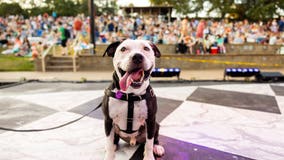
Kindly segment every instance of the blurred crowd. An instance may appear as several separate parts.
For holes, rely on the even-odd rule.
[[[277,19],[272,19],[266,22],[249,22],[248,20],[238,21],[229,21],[225,19],[219,20],[210,20],[179,18],[171,22],[165,21],[157,17],[141,18],[142,17],[131,18],[114,15],[97,16],[95,22],[96,26],[95,38],[97,44],[106,44],[126,38],[135,39],[142,39],[151,41],[157,44],[172,44],[177,45],[177,52],[193,54],[197,52],[202,54],[209,53],[212,46],[217,47],[220,53],[226,53],[225,43],[235,44],[256,43],[267,45],[284,45],[284,17]],[[18,56],[29,56],[35,58],[39,56],[48,46],[55,44],[61,45],[65,47],[71,44],[75,40],[80,43],[80,47],[88,46],[89,36],[90,31],[89,24],[89,18],[82,15],[75,17],[54,17],[46,14],[35,17],[31,17],[27,19],[21,16],[0,17],[0,47],[7,47],[3,54],[14,54]]]

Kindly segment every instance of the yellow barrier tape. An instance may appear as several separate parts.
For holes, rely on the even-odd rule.
[[[281,67],[281,65],[279,64],[268,64],[264,63],[248,62],[241,62],[229,61],[213,60],[194,59],[185,57],[181,58],[182,57],[170,57],[166,56],[168,57],[161,57],[168,60],[171,59],[176,59],[176,60],[192,62],[199,63],[209,63],[220,64],[235,65],[233,64],[238,65],[254,66],[269,67]]]

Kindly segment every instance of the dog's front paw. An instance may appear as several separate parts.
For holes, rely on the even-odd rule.
[[[144,151],[144,156],[143,160],[155,160],[154,155],[152,150],[146,150],[148,151]]]
[[[155,159],[153,154],[145,154],[143,160],[155,160]]]
[[[153,151],[155,155],[160,157],[164,155],[165,154],[165,150],[163,146],[159,145],[154,145],[153,150]]]
[[[115,153],[113,152],[106,152],[104,159],[105,160],[114,160],[115,158]]]
[[[117,148],[116,144],[113,148],[109,148],[106,152],[104,160],[114,160],[115,158],[115,152]]]

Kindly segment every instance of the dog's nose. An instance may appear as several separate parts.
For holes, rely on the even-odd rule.
[[[142,63],[144,58],[143,57],[142,55],[137,53],[138,54],[135,54],[132,58],[133,63],[136,64],[141,64]]]

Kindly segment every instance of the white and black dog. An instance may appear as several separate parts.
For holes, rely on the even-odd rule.
[[[104,54],[113,57],[113,64],[115,71],[113,75],[113,82],[105,91],[105,96],[104,96],[102,109],[105,117],[104,121],[105,123],[105,132],[107,139],[105,160],[111,160],[115,159],[115,152],[118,146],[119,139],[121,138],[127,142],[132,146],[136,145],[136,143],[145,143],[144,154],[144,160],[154,160],[156,156],[160,156],[164,155],[164,148],[160,145],[158,140],[159,130],[159,126],[156,120],[157,104],[156,97],[150,85],[150,75],[155,66],[155,57],[160,57],[160,52],[154,44],[148,41],[142,40],[125,40],[121,42],[115,42],[109,45]]]

